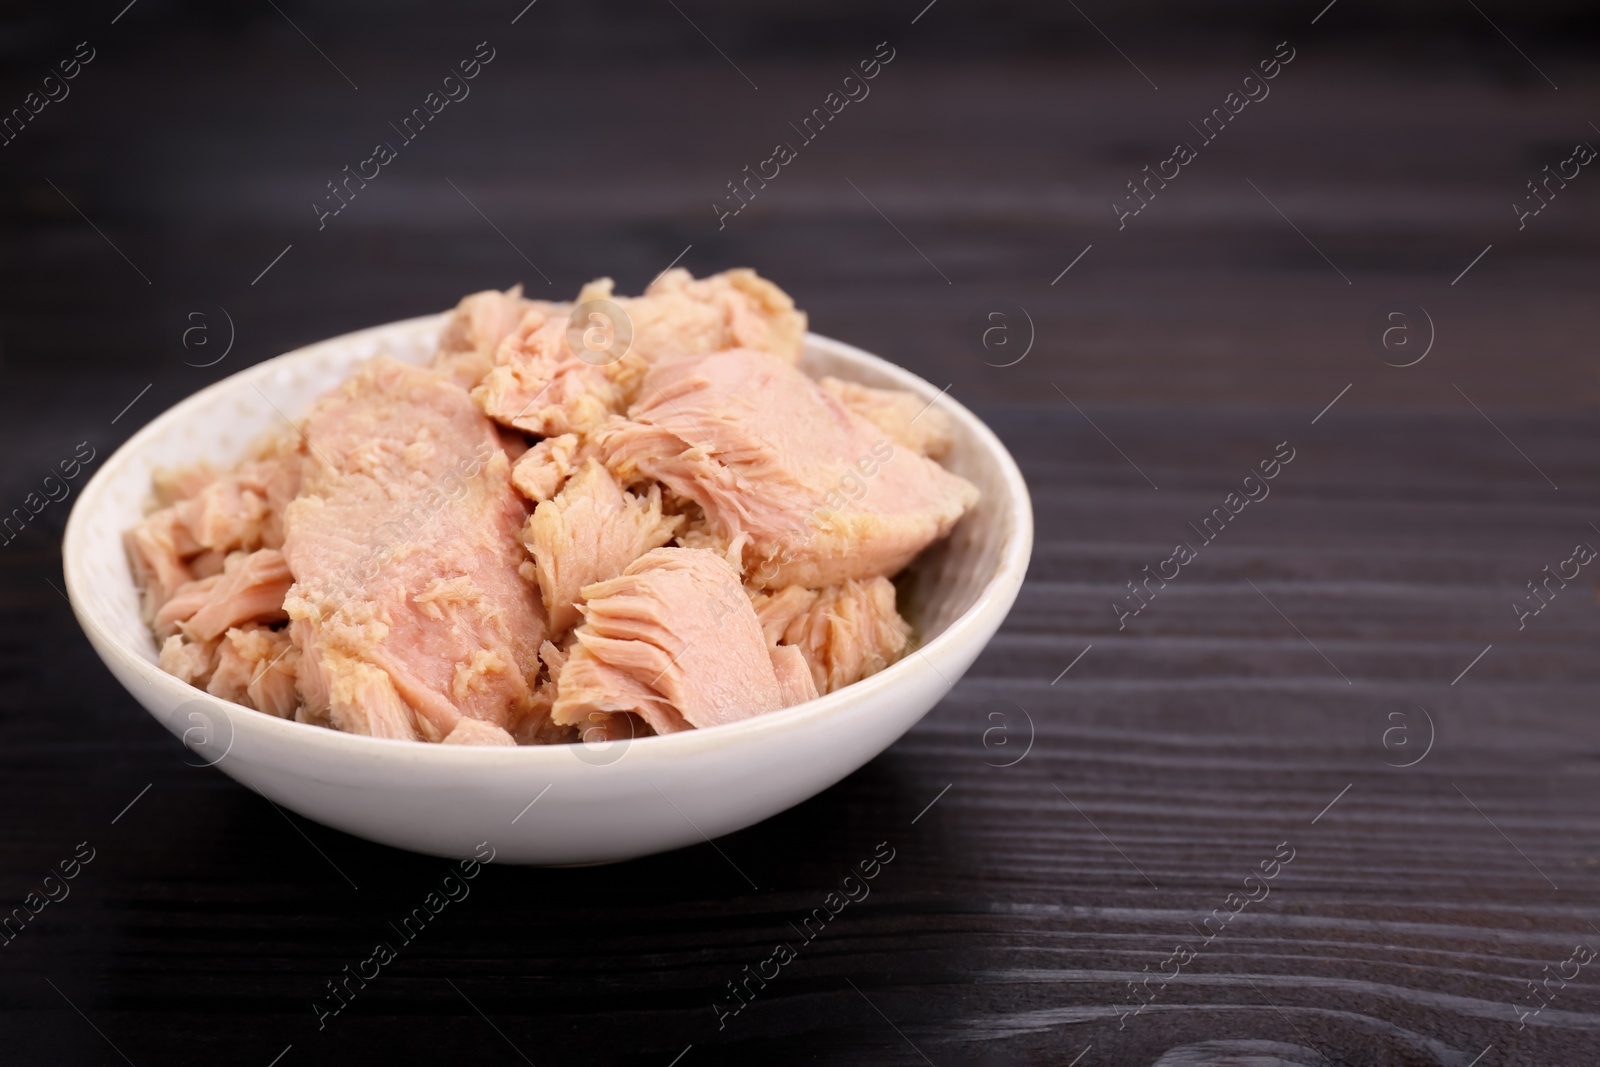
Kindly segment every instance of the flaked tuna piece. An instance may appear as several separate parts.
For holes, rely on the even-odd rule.
[[[679,497],[668,489],[669,495],[682,510],[686,520],[677,537],[677,544],[682,547],[700,548],[716,552],[723,557],[736,572],[742,574],[744,569],[744,549],[749,540],[749,536],[741,535],[730,541],[726,540],[708,521],[703,510],[691,500]]]
[[[696,281],[682,268],[666,272],[638,298],[614,297],[609,277],[589,283],[580,293],[576,305],[553,310],[533,304],[495,350],[493,364],[472,393],[485,412],[503,424],[543,436],[590,432],[608,415],[622,412],[633,398],[649,362],[670,356],[707,353],[741,345],[770,352],[790,362],[798,361],[807,320],[780,289],[745,268]],[[623,311],[620,318],[606,309],[588,309],[585,322],[572,322],[571,313],[592,301],[609,301]],[[572,338],[575,330],[584,340],[575,353]]]
[[[769,646],[775,646],[780,642],[791,623],[804,614],[816,603],[819,593],[800,586],[789,586],[775,592],[755,594],[752,598],[752,604]]]
[[[944,536],[979,496],[975,486],[907,448],[894,446],[876,426],[821,389],[796,368],[767,353],[740,349],[667,361],[654,365],[626,419],[611,419],[592,439],[624,485],[655,479],[703,508],[709,529],[727,546],[748,538],[742,550],[746,579],[757,588],[780,588],[791,583],[816,589],[854,578],[870,578],[899,571],[931,542]]]
[[[263,461],[274,465],[269,469],[264,482],[269,517],[263,526],[262,547],[281,549],[284,537],[284,516],[288,505],[299,493],[305,459],[304,453],[289,451],[273,460]]]
[[[807,319],[782,289],[744,267],[695,280],[687,269],[675,268],[660,275],[639,298],[614,297],[612,280],[604,277],[586,285],[576,300],[579,305],[591,300],[611,300],[626,312],[632,329],[632,349],[651,363],[672,356],[704,354],[739,347],[767,351],[793,364],[800,358]]]
[[[268,660],[252,674],[247,690],[252,706],[261,711],[282,718],[291,718],[299,704],[298,679],[299,650],[293,646],[287,630],[259,631],[273,636],[264,643],[265,647],[252,647],[246,650],[257,663],[266,652],[276,649],[272,659]]]
[[[823,693],[832,692],[881,670],[905,653],[912,629],[897,612],[894,586],[884,577],[861,581],[850,581],[820,591],[794,586],[752,596],[752,603],[769,645],[802,653],[816,688]]]
[[[662,514],[660,488],[652,485],[643,497],[624,492],[603,465],[591,459],[552,500],[539,504],[522,531],[522,541],[533,559],[551,633],[560,634],[578,622],[582,588],[620,575],[627,566],[648,551],[670,542],[683,519]]]
[[[299,654],[286,631],[269,629],[258,625],[249,624],[227,630],[219,644],[219,654],[215,670],[205,687],[212,695],[282,718],[291,718],[299,704],[296,682]]]
[[[250,622],[271,623],[288,619],[283,603],[294,579],[281,552],[275,549],[261,549],[252,553],[236,552],[227,558],[222,574],[202,579],[182,589],[157,616],[158,632],[162,623],[179,623],[187,638],[204,641],[219,637],[230,628]],[[185,617],[178,616],[192,605],[195,609]]]
[[[525,299],[520,284],[503,292],[491,290],[470,294],[462,298],[450,316],[441,332],[433,366],[468,390],[478,383],[494,364],[495,353],[501,341],[516,328],[528,309],[537,308],[547,315],[566,315],[569,306]]]
[[[547,640],[541,644],[539,656],[551,678],[558,678],[565,664],[568,654],[568,649],[561,648]]]
[[[262,546],[264,525],[269,513],[266,499],[235,477],[223,476],[205,487],[193,497],[179,502],[173,507],[179,519],[202,548],[224,553],[238,549],[249,551]]]
[[[158,506],[165,507],[192,497],[217,479],[218,473],[209,462],[203,461],[198,463],[176,468],[158,468],[152,472],[152,490]]]
[[[899,659],[908,647],[911,629],[896,609],[894,585],[886,578],[880,577],[864,581],[848,581],[819,592],[811,606],[792,619],[784,630],[781,647],[793,647],[803,653],[818,691],[827,694],[878,672]]]
[[[260,547],[279,548],[282,544],[282,511],[298,491],[300,459],[297,454],[244,463],[234,470],[217,478],[189,497],[173,505],[173,509],[196,543],[203,549],[225,553],[237,550],[251,551]]]
[[[528,513],[510,484],[509,465],[492,426],[461,387],[433,372],[379,357],[317,401],[303,428],[309,447],[300,495],[286,510],[284,554],[297,579],[285,603],[293,636],[303,654],[299,678],[305,721],[326,720],[339,729],[377,736],[443,740],[465,716],[517,733],[533,710],[533,686],[539,671],[537,651],[547,629],[535,590],[516,573],[524,552],[516,537]]]
[[[557,695],[557,680],[567,654],[547,639],[540,645],[539,658],[545,668],[534,687],[533,710],[511,734],[516,744],[525,745],[569,743],[579,739],[575,727],[554,723],[549,716]],[[573,640],[569,634],[565,640],[569,642]]]
[[[290,626],[291,638],[303,650],[296,681],[302,704],[295,714],[296,720],[375,737],[409,740],[418,739],[418,716],[403,698],[388,672],[318,642],[308,622],[296,619]]]
[[[475,719],[463,717],[451,731],[442,739],[442,744],[493,746],[515,746],[516,742],[511,735],[503,729],[490,723]]]
[[[575,353],[570,345],[567,315],[550,316],[535,308],[528,311],[515,329],[499,344],[493,366],[471,393],[485,413],[502,424],[545,437],[589,431],[610,414],[622,411],[641,381],[646,365],[638,353],[630,350],[615,360],[587,352]]]
[[[146,621],[153,621],[162,607],[187,583],[221,573],[228,553],[282,546],[282,512],[298,490],[300,461],[298,440],[274,434],[255,443],[247,460],[220,476],[207,464],[156,472],[152,478],[157,502],[165,504],[124,535],[134,577],[142,592]]]
[[[156,611],[150,625],[157,639],[163,641],[178,630],[180,625],[189,619],[208,602],[216,585],[221,579],[221,572],[201,578],[197,578],[181,585],[165,603]]]
[[[512,485],[529,500],[539,503],[552,499],[580,465],[580,437],[575,434],[566,434],[540,440],[519,457],[512,466]]]
[[[153,622],[159,610],[183,586],[195,578],[184,559],[198,552],[199,548],[172,508],[168,507],[152,513],[124,533],[124,543],[135,581],[141,591],[141,611],[146,624]]]
[[[903,390],[875,388],[832,377],[824,377],[817,383],[821,388],[856,413],[866,418],[881,430],[897,445],[936,460],[946,456],[954,444],[955,424],[949,415],[912,393]]]
[[[197,688],[204,688],[208,683],[218,663],[220,641],[194,642],[179,634],[173,634],[165,639],[160,649],[158,663],[162,670]]]
[[[770,658],[780,689],[782,706],[787,707],[817,698],[819,694],[810,665],[801,650],[792,646],[780,645],[769,649]]]
[[[560,674],[559,691],[552,714],[554,721],[586,728],[618,713],[636,713],[658,734],[737,721],[777,709],[798,694],[781,686],[758,622],[736,574],[716,553],[698,549],[658,548],[633,561],[621,576],[583,588],[583,622]]]

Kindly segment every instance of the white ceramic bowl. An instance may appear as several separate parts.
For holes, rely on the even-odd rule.
[[[68,593],[80,624],[109,669],[154,717],[188,744],[195,763],[209,763],[284,807],[354,835],[424,853],[464,859],[488,841],[499,861],[555,865],[616,861],[692,844],[746,827],[798,803],[842,779],[891,745],[947,693],[995,633],[1017,596],[1032,550],[1032,515],[1027,489],[1013,460],[988,427],[947,395],[935,401],[954,418],[958,436],[947,465],[979,486],[983,499],[946,540],[914,562],[901,606],[918,630],[920,649],[882,672],[818,700],[730,725],[608,744],[510,748],[450,746],[358,736],[275,718],[210,696],[159,670],[155,641],[143,624],[120,533],[140,519],[153,468],[197,462],[231,463],[260,432],[306,412],[314,398],[347,376],[357,362],[382,352],[415,364],[428,360],[444,316],[434,315],[347,334],[261,363],[210,386],[157,417],[106,460],[78,497],[65,532],[63,554]],[[910,390],[934,403],[939,391],[909,372],[845,344],[812,334],[806,337],[806,372]]]

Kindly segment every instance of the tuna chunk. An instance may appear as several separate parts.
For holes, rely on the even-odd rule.
[[[299,489],[299,455],[285,457],[244,463],[234,471],[219,477],[188,498],[173,505],[173,509],[196,543],[203,549],[225,553],[237,550],[252,551],[261,547],[278,548],[282,545],[282,512]]]
[[[212,695],[282,718],[291,718],[299,703],[296,682],[299,654],[286,631],[269,629],[255,624],[228,630],[219,644],[219,655],[215,670],[205,687]]]
[[[141,590],[142,615],[147,623],[154,622],[158,612],[179,589],[195,578],[184,559],[198,552],[199,548],[172,508],[168,507],[155,512],[124,533],[124,542],[135,581]]]
[[[497,726],[480,720],[463,717],[443,740],[442,744],[504,746],[514,746],[516,742],[509,733]]]
[[[632,400],[649,363],[670,356],[708,353],[739,346],[770,352],[791,364],[799,359],[807,319],[784,292],[747,269],[734,270],[697,281],[681,268],[664,273],[638,298],[615,297],[609,277],[592,282],[579,293],[576,308],[593,301],[607,301],[621,310],[622,316],[592,309],[587,322],[571,322],[572,308],[533,305],[495,349],[493,365],[472,394],[487,414],[502,424],[543,436],[590,432],[609,415],[621,413]],[[572,347],[574,331],[584,340],[577,353]],[[592,341],[586,331],[599,329]]]
[[[767,353],[738,349],[706,356],[675,359],[654,365],[626,419],[612,419],[594,438],[607,463],[626,485],[654,479],[702,507],[710,531],[731,549],[739,548],[748,582],[760,589],[794,584],[815,588],[897,572],[931,542],[945,535],[979,496],[976,487],[909,449],[895,446],[878,427],[820,388],[796,368]]]
[[[577,639],[562,668],[552,718],[559,723],[587,726],[620,713],[636,713],[658,734],[737,721],[780,708],[803,694],[793,685],[792,664],[784,664],[789,685],[781,684],[755,614],[735,572],[716,553],[700,549],[659,548],[637,559],[618,577],[582,589],[584,622],[575,632]]]
[[[235,552],[227,556],[220,572],[184,583],[156,613],[151,627],[160,639],[180,629],[191,639],[205,641],[218,637],[229,628],[249,622],[273,623],[287,619],[282,603],[293,580],[281,554],[275,549],[263,549],[253,553]]]
[[[549,718],[557,693],[557,680],[566,657],[566,652],[547,640],[540,645],[539,657],[546,670],[534,689],[534,706],[537,713],[526,718],[522,728],[511,736],[518,745],[567,743],[578,739],[577,732],[572,726],[557,724]],[[569,634],[565,640],[570,643],[573,639]]]
[[[539,503],[552,499],[571,475],[579,468],[580,438],[574,433],[543,439],[527,450],[515,463],[512,470],[512,483],[517,490],[530,500]]]
[[[163,506],[123,535],[135,579],[141,589],[146,620],[154,622],[171,599],[191,582],[222,573],[225,559],[230,553],[282,546],[282,512],[298,490],[300,465],[298,438],[271,436],[255,443],[247,460],[221,476],[205,463],[179,469],[157,471],[152,478],[156,498]],[[170,633],[174,612],[169,610],[157,628],[158,638]],[[194,606],[176,605],[177,619],[187,619]]]
[[[692,501],[679,497],[673,501],[675,507],[680,508],[686,520],[676,539],[676,544],[681,547],[700,548],[716,552],[724,558],[736,573],[744,573],[743,553],[747,539],[740,538],[736,543],[730,543],[709,523],[703,510]]]
[[[285,620],[284,602],[293,580],[282,553],[274,549],[262,549],[251,553],[236,552],[227,557],[223,573],[197,582],[196,586],[205,587],[204,599],[182,623],[182,629],[190,639],[209,640],[218,637],[231,628],[248,622],[271,623]],[[188,601],[188,586],[174,598],[174,602]]]
[[[538,505],[522,531],[522,540],[533,560],[551,632],[560,634],[578,622],[582,587],[621,575],[627,566],[648,551],[666,544],[673,536],[682,518],[662,515],[659,487],[652,486],[642,498],[623,491],[606,469],[592,458],[555,498]]]
[[[634,298],[616,297],[609,277],[592,282],[581,291],[577,303],[602,299],[612,300],[627,314],[632,330],[632,349],[651,363],[671,356],[704,354],[740,347],[769,352],[791,363],[799,361],[807,320],[786,293],[751,270],[741,267],[695,281],[689,271],[678,268],[665,272],[647,288],[643,296]]]
[[[303,427],[309,449],[301,493],[286,513],[284,553],[296,579],[286,603],[295,642],[303,652],[298,682],[306,708],[296,717],[374,736],[443,740],[467,716],[515,733],[531,711],[545,624],[535,591],[516,572],[524,552],[516,537],[528,513],[510,485],[509,463],[490,424],[461,387],[434,373],[380,357],[318,401]]]
[[[220,572],[183,583],[157,611],[151,623],[151,627],[157,638],[163,640],[179,630],[180,625],[189,619],[210,600],[212,593],[222,576]]]
[[[936,406],[907,391],[876,388],[825,376],[817,384],[854,412],[866,418],[881,430],[897,445],[936,460],[947,455],[954,442],[954,421]]]
[[[818,692],[830,693],[884,669],[902,656],[908,646],[911,628],[896,611],[894,586],[886,578],[880,577],[865,581],[848,581],[815,594],[810,606],[793,617],[784,630],[781,647],[794,647],[804,656]]]
[[[290,626],[291,639],[303,651],[296,681],[302,704],[295,712],[295,720],[376,737],[415,740],[421,725],[419,718],[401,697],[394,681],[384,670],[320,643],[311,623],[296,619]]]
[[[452,313],[440,335],[434,367],[468,390],[477,384],[494,364],[495,354],[502,340],[515,329],[529,309],[539,309],[544,315],[566,315],[568,306],[524,299],[522,295],[522,285],[518,285],[504,292],[490,290],[471,294],[462,298]]]
[[[769,650],[771,662],[780,687],[782,705],[787,707],[817,698],[819,694],[810,666],[801,650],[792,646],[780,645]]]
[[[202,462],[177,468],[158,468],[152,472],[152,489],[158,506],[165,507],[194,496],[218,478],[218,474],[209,462]]]
[[[782,639],[791,624],[798,618],[807,613],[817,600],[819,592],[798,586],[789,586],[775,592],[755,594],[751,601],[769,646],[776,646]]]
[[[197,688],[205,688],[218,664],[220,640],[198,643],[190,641],[180,634],[174,634],[166,638],[160,649],[158,664],[162,670]]]
[[[585,432],[598,425],[607,415],[623,410],[642,378],[646,362],[632,350],[613,360],[587,352],[575,354],[569,342],[567,315],[551,316],[532,308],[497,349],[494,366],[472,392],[472,397],[495,421],[542,437]]]

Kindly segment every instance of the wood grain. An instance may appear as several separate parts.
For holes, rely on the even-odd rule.
[[[945,0],[911,26],[906,12],[679,5],[761,88],[751,90],[676,13],[535,5],[513,29],[501,8],[284,9],[362,88],[352,91],[280,17],[134,9],[115,26],[43,22],[6,78],[11,100],[61,41],[93,32],[103,54],[7,153],[3,310],[7,507],[82,439],[102,455],[171,402],[254,361],[337,332],[435,309],[473,288],[548,275],[561,293],[602,272],[635,289],[679,254],[697,272],[750,263],[792,290],[820,329],[903,362],[981,413],[1018,457],[1034,496],[1039,538],[1027,585],[1002,633],[935,711],[880,759],[809,803],[717,843],[614,868],[488,871],[320,1031],[311,1004],[439,880],[445,865],[353,839],[281,812],[213,770],[196,768],[99,666],[58,590],[61,504],[0,552],[0,904],[20,901],[83,840],[97,858],[0,953],[6,1062],[175,1064],[408,1062],[1114,1064],[1582,1064],[1600,1061],[1600,971],[1586,965],[1520,1030],[1516,1007],[1582,943],[1600,947],[1596,573],[1588,568],[1520,631],[1511,603],[1581,540],[1600,545],[1593,295],[1600,216],[1587,173],[1520,233],[1507,205],[1596,112],[1591,27],[1571,4],[1489,12],[1562,87],[1552,91],[1470,7],[1400,14],[1346,0],[1325,15],[1243,3],[1201,16],[1176,5],[1086,10],[1161,86],[1154,91],[1072,12],[1008,3],[988,16]],[[500,52],[473,92],[321,233],[308,202],[452,61],[488,36]],[[1300,51],[1273,91],[1122,232],[1107,202],[1285,35]],[[708,202],[886,36],[899,50],[872,92],[722,231]],[[897,853],[870,888],[720,1030],[714,1004],[881,841]],[[1121,630],[1111,606],[1282,442],[1296,459]],[[1368,337],[1373,315],[1404,301],[1429,309],[1438,346],[1415,368],[1388,367]],[[1208,945],[1198,928],[1286,841],[1295,857]],[[236,348],[215,367],[180,342],[194,311],[219,330],[224,307],[237,325]],[[1136,1016],[1129,984],[1159,972],[1181,942],[1200,949]],[[994,311],[1030,350],[984,348]]]

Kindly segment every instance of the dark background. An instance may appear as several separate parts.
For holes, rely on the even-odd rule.
[[[0,553],[0,904],[11,908],[86,839],[97,857],[0,955],[0,1061],[31,1064],[670,1063],[1204,1064],[1252,1051],[1262,1064],[1576,1064],[1600,1062],[1600,961],[1535,1000],[1529,988],[1600,937],[1600,748],[1595,564],[1519,631],[1512,602],[1583,540],[1600,546],[1597,172],[1589,166],[1519,232],[1512,204],[1581,140],[1600,145],[1594,5],[1582,3],[996,3],[604,2],[471,3],[98,3],[4,8],[0,107],[11,109],[85,39],[96,58],[0,154],[0,378],[8,510],[84,440],[103,456],[170,403],[246,365],[327,336],[448,306],[466,291],[518,281],[562,299],[600,273],[632,293],[677,256],[698,274],[748,264],[781,283],[817,328],[909,366],[985,416],[1015,453],[1033,489],[1039,535],[1028,583],[1005,629],[944,703],[892,750],[831,791],[718,844],[757,890],[709,846],[588,871],[492,868],[321,1032],[310,1004],[448,869],[284,814],[186,753],[115,684],[84,641],[60,592],[59,537],[71,503],[53,504]],[[1119,633],[1110,604],[1285,439],[1297,458],[1202,556]],[[756,1001],[719,1031],[712,1003],[884,839],[897,859]],[[311,204],[483,40],[497,53],[472,85],[320,232]],[[722,231],[711,203],[885,39],[895,60]],[[1282,42],[1296,59],[1120,232],[1109,205]],[[1285,840],[1296,858],[1144,1012],[1118,1023],[1131,992]],[[1376,344],[1373,323],[1406,307],[1409,350]]]

